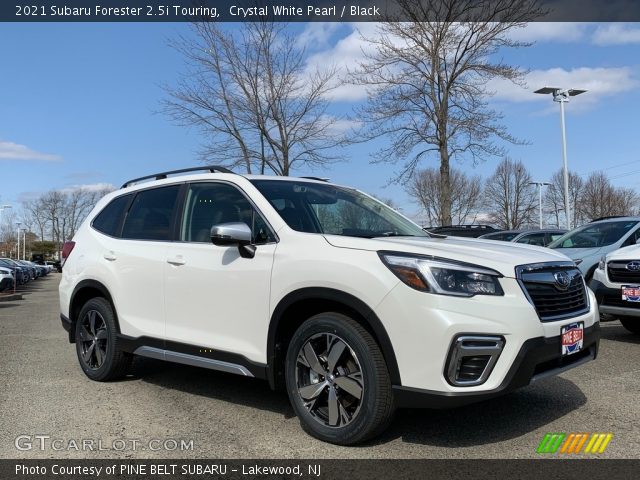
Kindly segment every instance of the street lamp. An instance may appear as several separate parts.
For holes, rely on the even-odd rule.
[[[19,260],[20,258],[20,230],[21,222],[16,222],[17,230],[17,246],[16,259]]]
[[[569,231],[571,228],[570,214],[569,197],[569,180],[568,173],[565,122],[564,103],[569,102],[569,97],[578,95],[586,92],[588,90],[570,89],[564,89],[556,87],[545,87],[533,92],[537,94],[552,94],[554,101],[560,104],[563,160],[564,192],[564,197],[566,220],[566,227]]]
[[[26,236],[27,228],[22,228],[23,238],[23,249],[22,256],[23,256],[22,260],[26,260]]]
[[[6,209],[10,209],[13,207],[10,205],[0,205],[0,227],[2,224],[2,215],[4,210]]]
[[[539,188],[539,228],[542,229],[543,227],[543,221],[542,200],[542,190],[543,186],[547,186],[551,184],[547,182],[541,182],[537,181],[539,182],[529,182],[530,185],[537,185]]]

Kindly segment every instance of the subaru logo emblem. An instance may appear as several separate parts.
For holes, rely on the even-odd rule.
[[[566,290],[569,287],[571,280],[569,276],[566,272],[562,271],[558,272],[555,272],[554,275],[556,286],[558,288],[562,290]]]
[[[640,261],[632,261],[626,265],[626,269],[632,271],[640,271]]]

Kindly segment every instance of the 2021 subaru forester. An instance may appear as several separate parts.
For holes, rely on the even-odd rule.
[[[80,365],[89,378],[100,381],[123,377],[134,354],[265,379],[275,388],[285,388],[304,429],[321,440],[341,444],[353,444],[370,438],[385,429],[395,408],[405,406],[452,407],[502,394],[596,358],[599,338],[597,304],[575,264],[562,254],[541,247],[430,235],[397,212],[357,190],[316,179],[238,175],[216,166],[167,172],[133,180],[101,200],[63,251],[65,260],[60,288],[61,318],[71,342],[75,342]]]

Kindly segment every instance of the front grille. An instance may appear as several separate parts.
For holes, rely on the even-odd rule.
[[[541,321],[552,321],[580,315],[589,311],[588,298],[582,274],[574,264],[569,262],[561,262],[550,264],[535,264],[516,267],[516,274],[528,298],[535,308]],[[561,282],[562,278],[567,280],[566,285]]]
[[[609,279],[612,282],[625,284],[627,283],[640,284],[640,270],[629,270],[628,265],[632,263],[635,264],[639,262],[637,261],[627,260],[629,261],[612,261],[607,264],[607,271]]]

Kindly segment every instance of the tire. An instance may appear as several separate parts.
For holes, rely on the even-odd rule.
[[[393,395],[388,369],[381,351],[371,334],[353,319],[338,313],[324,313],[313,316],[303,323],[294,334],[288,347],[285,363],[286,386],[290,401],[303,429],[309,434],[323,441],[340,445],[351,445],[371,439],[382,432],[392,420],[394,411]]]
[[[640,334],[640,317],[620,317],[620,321],[624,328],[631,332],[635,334]]]
[[[118,345],[117,331],[114,312],[109,302],[105,298],[97,297],[89,300],[83,306],[75,323],[75,329],[76,349],[78,360],[83,371],[91,380],[100,381],[108,381],[124,377],[127,373],[131,363],[132,355],[122,351]]]

